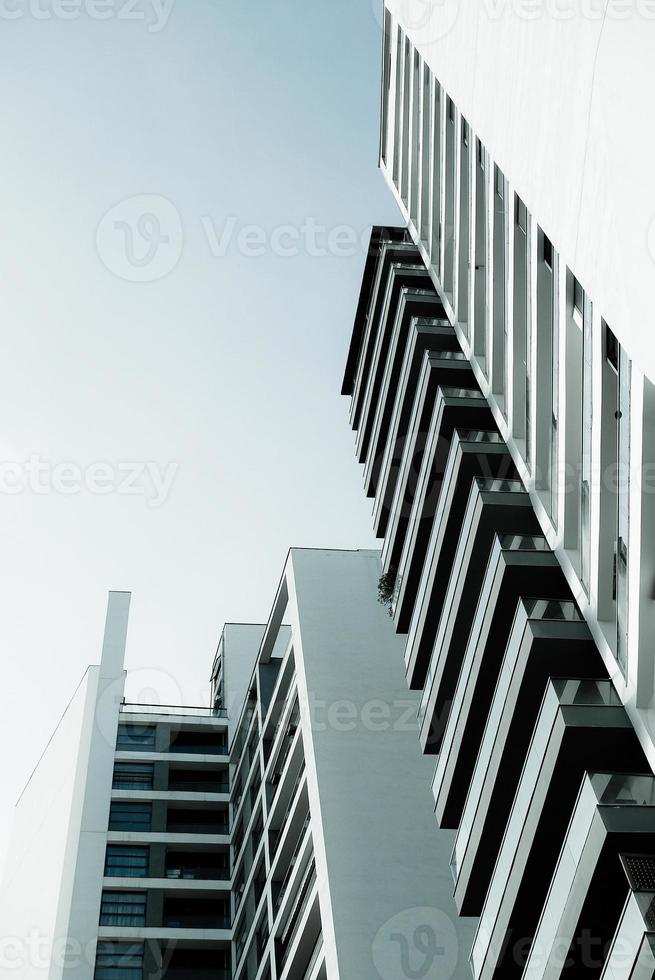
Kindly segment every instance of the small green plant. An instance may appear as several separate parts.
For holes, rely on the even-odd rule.
[[[393,612],[393,603],[395,596],[397,573],[395,566],[391,566],[387,572],[383,573],[378,582],[378,601],[387,608],[390,617]]]

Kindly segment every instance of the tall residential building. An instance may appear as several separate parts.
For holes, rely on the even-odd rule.
[[[610,3],[602,17],[519,16],[518,6],[389,0],[385,3],[380,165],[407,227],[373,229],[343,385],[377,534],[383,541],[380,593],[402,638],[407,685],[419,694],[420,742],[433,764],[432,790],[439,833],[456,835],[450,862],[454,896],[460,915],[479,918],[469,960],[474,978],[639,978],[655,976],[655,752],[654,676],[655,594],[655,370],[649,301],[655,268],[641,214],[628,205],[640,191],[655,206],[650,178],[627,169],[613,137],[623,108],[630,119],[636,108],[617,96],[641,73],[651,78],[655,25],[633,13],[619,22]]]
[[[125,703],[123,663],[130,596],[111,593],[101,664],[88,670],[17,805],[15,833],[1,897],[2,945],[0,976],[56,980],[369,980],[417,976],[466,978],[474,920],[458,923],[447,864],[454,837],[439,833],[433,819],[429,783],[431,767],[420,751],[416,735],[417,696],[407,691],[402,664],[403,647],[375,593],[382,569],[378,552],[291,550],[267,625],[225,625],[211,671],[211,708],[195,708]]]

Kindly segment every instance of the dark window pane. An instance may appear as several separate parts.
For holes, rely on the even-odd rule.
[[[123,943],[108,941],[99,941],[97,945],[96,957],[95,980],[142,980],[143,972],[144,949],[142,943]]]
[[[105,870],[105,877],[147,877],[149,869],[149,847],[138,847],[114,845],[108,845],[106,853]]]
[[[117,762],[114,767],[113,782],[113,788],[120,789],[151,789],[153,786],[154,772],[154,764],[139,764],[123,763]]]
[[[119,724],[117,738],[117,749],[121,751],[142,751],[155,749],[155,736],[156,730],[154,726],[147,726],[136,724]]]
[[[142,892],[103,892],[102,896],[100,916],[100,925],[133,927],[145,925],[146,894]]]
[[[151,825],[152,805],[148,803],[141,803],[113,802],[110,807],[109,830],[149,830]]]

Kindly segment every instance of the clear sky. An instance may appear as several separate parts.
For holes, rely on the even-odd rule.
[[[223,621],[265,621],[289,546],[375,547],[340,384],[364,260],[362,247],[352,242],[373,223],[399,221],[395,206],[377,169],[380,37],[378,0],[177,0],[44,0],[4,0],[0,5],[1,160],[0,203],[0,624],[3,772],[0,784],[0,862],[4,852],[13,803],[88,663],[99,660],[107,591],[133,591],[128,647],[129,697],[205,703],[210,664]]]

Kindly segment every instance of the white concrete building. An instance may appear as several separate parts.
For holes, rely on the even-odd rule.
[[[407,692],[402,661],[403,646],[375,594],[382,567],[377,552],[291,550],[267,625],[227,624],[212,667],[212,707],[193,708],[125,703],[123,664],[130,595],[111,593],[101,666],[90,667],[17,805],[15,835],[0,898],[3,940],[0,976],[86,980],[343,980],[348,978],[469,977],[468,959],[476,920],[458,920],[447,865],[454,838],[438,831],[432,815],[430,765],[417,744],[417,695]]]
[[[420,692],[420,744],[434,758],[433,789],[436,818],[443,832],[457,832],[451,863],[455,901],[461,914],[481,916],[470,959],[474,977],[650,977],[654,926],[643,911],[655,897],[655,813],[650,779],[655,765],[655,504],[655,347],[649,294],[655,271],[655,184],[627,147],[637,132],[646,155],[655,136],[642,128],[655,83],[655,7],[640,3],[389,1],[384,2],[380,165],[407,227],[373,229],[342,391],[351,397],[351,421],[383,558],[382,590],[399,634],[407,636],[404,657],[409,687]],[[571,837],[575,815],[584,811],[585,846]],[[583,946],[589,935],[599,947],[592,954]]]

